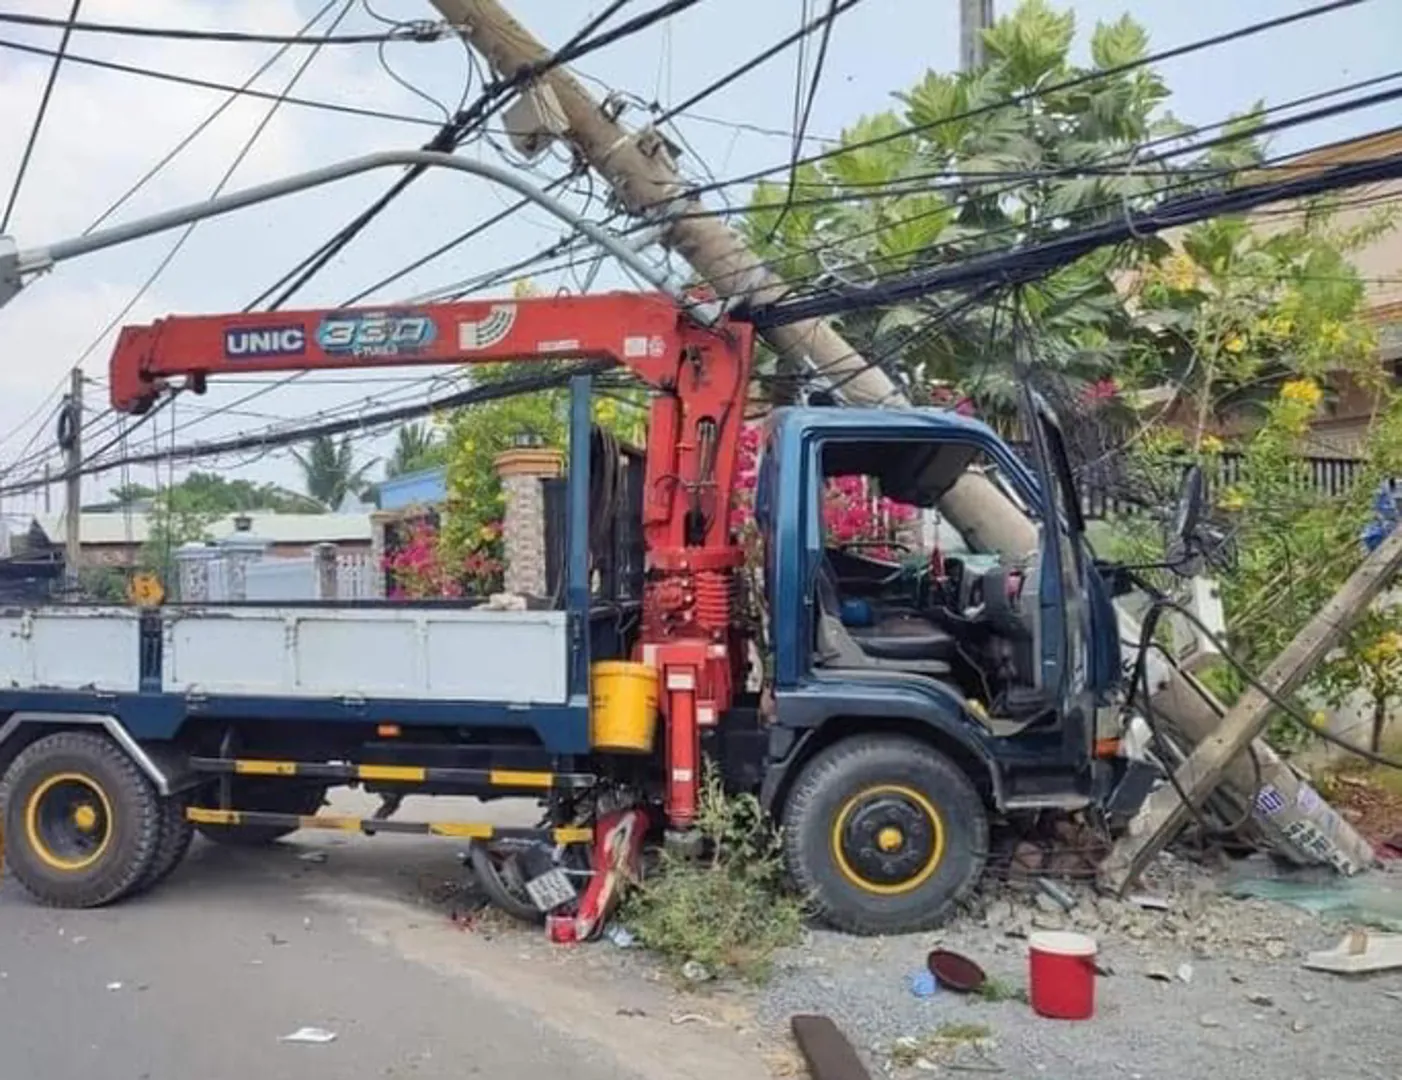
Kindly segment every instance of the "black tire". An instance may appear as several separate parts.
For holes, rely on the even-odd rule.
[[[156,855],[144,879],[133,892],[144,892],[163,882],[176,868],[187,854],[195,832],[194,827],[186,818],[187,802],[181,795],[161,799],[161,833]]]
[[[234,782],[232,796],[234,809],[301,815],[315,814],[325,803],[326,786],[320,785],[307,786],[291,780],[247,780]],[[246,847],[266,846],[297,831],[297,827],[241,824],[232,826],[196,825],[198,832],[213,842],[229,846]]]
[[[90,908],[112,903],[141,885],[155,860],[162,836],[161,805],[153,785],[121,748],[102,734],[67,730],[39,739],[19,754],[0,781],[0,818],[3,822],[8,866],[23,888],[39,903],[61,908]]]
[[[895,736],[861,736],[841,741],[819,753],[803,767],[782,810],[784,851],[792,879],[820,919],[841,930],[864,935],[916,932],[940,925],[976,884],[985,863],[988,844],[988,817],[982,800],[965,772],[944,754],[916,740]]]

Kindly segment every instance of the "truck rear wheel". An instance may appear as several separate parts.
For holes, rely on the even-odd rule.
[[[187,803],[183,797],[174,796],[161,800],[161,833],[155,857],[143,880],[134,891],[143,892],[159,884],[174,871],[187,853],[194,837],[194,826],[187,820],[186,813]]]
[[[986,860],[989,821],[982,800],[965,772],[944,754],[914,739],[888,736],[863,736],[844,740],[819,753],[803,768],[785,804],[783,815],[785,855],[796,886],[815,905],[818,916],[838,929],[859,934],[912,933],[939,925],[977,882]]]
[[[88,908],[112,903],[141,884],[156,857],[162,834],[160,801],[152,784],[123,750],[105,736],[90,732],[66,731],[41,738],[19,754],[0,781],[0,813],[3,817],[7,864],[23,888],[39,902],[55,907]]]
[[[234,808],[303,816],[315,814],[325,802],[326,787],[322,785],[307,786],[291,780],[236,780],[233,786],[232,797]],[[295,826],[238,824],[229,826],[211,825],[196,825],[199,833],[211,841],[229,846],[250,847],[265,846],[297,831]]]

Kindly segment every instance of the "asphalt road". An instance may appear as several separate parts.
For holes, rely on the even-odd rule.
[[[414,959],[365,930],[354,905],[383,911],[407,932],[455,933],[440,912],[415,903],[426,883],[453,875],[457,863],[451,841],[303,835],[275,850],[252,852],[217,847],[198,839],[189,859],[166,884],[145,897],[91,912],[52,911],[33,905],[13,881],[0,882],[0,1070],[3,1077],[123,1080],[297,1080],[314,1076],[352,1080],[486,1076],[517,1080],[569,1076],[589,1080],[636,1075],[608,1048],[545,1021],[544,1008],[493,993],[470,957],[458,972]],[[306,1025],[336,1032],[336,1041],[323,1045],[288,1044],[280,1038]],[[325,864],[302,859],[309,843],[328,852]]]

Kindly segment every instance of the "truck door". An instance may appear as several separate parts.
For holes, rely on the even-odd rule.
[[[1026,401],[1034,462],[1043,496],[1044,516],[1041,586],[1042,686],[1053,694],[1066,728],[1068,749],[1088,748],[1091,737],[1092,693],[1089,681],[1089,657],[1090,615],[1083,557],[1084,520],[1061,429],[1047,407],[1028,390]]]

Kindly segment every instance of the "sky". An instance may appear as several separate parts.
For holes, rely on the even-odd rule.
[[[0,311],[0,485],[18,478],[3,471],[47,448],[58,463],[49,416],[69,370],[81,359],[92,407],[106,406],[104,380],[116,327],[174,314],[239,311],[381,193],[395,174],[382,171],[201,223],[145,293],[137,294],[181,234],[169,232],[60,264]],[[61,71],[8,230],[22,250],[78,235],[224,101],[228,95],[68,63]],[[470,68],[461,42],[388,45],[385,70],[374,45],[326,46],[309,63],[294,94],[417,117],[422,123],[381,120],[286,105],[275,112],[224,190],[237,189],[376,150],[418,147],[462,97]],[[1175,114],[1192,124],[1213,123],[1262,99],[1275,103],[1392,71],[1402,31],[1402,3],[1368,0],[1358,6],[1163,64]],[[575,70],[600,94],[610,88],[665,105],[681,100],[795,28],[822,0],[703,0],[684,14],[583,59]],[[893,93],[916,83],[928,69],[952,71],[958,58],[958,0],[864,0],[837,20],[808,131],[828,139],[864,115],[892,107]],[[357,403],[357,413],[443,392],[420,368],[304,377],[269,391],[267,381],[224,380],[199,399],[187,394],[128,439],[132,451],[227,436]],[[334,306],[511,202],[512,194],[464,174],[440,172],[424,176],[299,295],[293,307]],[[797,55],[790,49],[677,120],[686,173],[726,176],[781,164],[790,152]],[[1093,24],[1129,12],[1147,28],[1155,52],[1314,5],[1312,0],[1052,0],[1077,16],[1081,59]],[[107,221],[110,225],[209,197],[272,103],[245,99],[235,102]],[[84,0],[80,17],[90,21],[295,34],[326,0]],[[72,35],[71,53],[233,84],[244,81],[277,50],[275,46]],[[544,211],[523,212],[366,300],[401,301],[529,256],[559,240],[562,227]],[[47,75],[49,59],[0,48],[0,195],[8,195]],[[509,9],[549,47],[562,44],[603,5],[602,0],[508,0]],[[1289,151],[1398,124],[1396,105],[1359,112],[1282,135],[1272,149]],[[297,467],[285,453],[222,459],[196,467],[299,487]],[[437,18],[428,0],[370,0],[374,13],[393,20]],[[123,482],[155,483],[151,466],[85,479],[84,498],[91,501]],[[280,92],[310,50],[299,46],[268,68],[254,87]],[[0,40],[54,47],[60,32],[0,24]],[[0,9],[64,17],[68,0],[5,0]],[[4,498],[0,511],[13,524],[43,506],[41,493]],[[374,31],[383,25],[357,0],[337,32]],[[549,156],[531,168],[541,185],[564,170]],[[626,287],[626,278],[605,266],[594,287]],[[390,440],[361,441],[363,457],[386,456]],[[87,445],[103,445],[119,430],[102,420]],[[496,149],[481,141],[462,152],[500,163]],[[624,17],[651,8],[656,0],[633,0]],[[567,278],[539,280],[542,287],[579,287]],[[641,124],[644,110],[632,107],[623,122]],[[565,199],[574,210],[585,208],[583,194]],[[995,0],[998,14],[1011,10],[1013,0]]]

